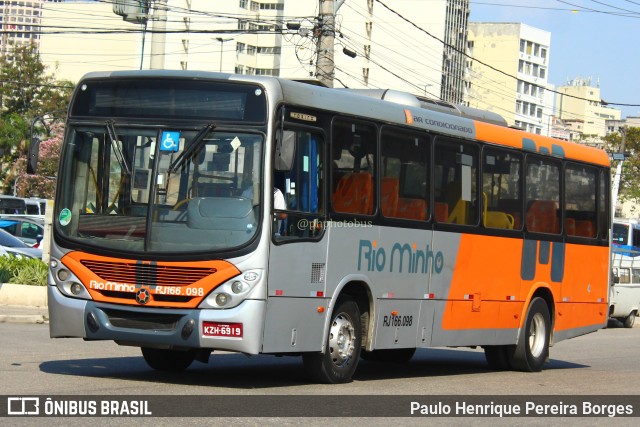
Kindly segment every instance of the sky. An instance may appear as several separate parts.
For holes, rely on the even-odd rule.
[[[496,0],[470,1],[471,13],[469,18],[470,22],[515,22],[522,23],[551,32],[551,40],[549,55],[548,82],[557,86],[562,85],[576,78],[591,78],[592,85],[600,87],[602,99],[612,107],[620,109],[623,117],[640,116],[640,0],[566,0]],[[612,104],[631,104],[635,106],[621,106]]]

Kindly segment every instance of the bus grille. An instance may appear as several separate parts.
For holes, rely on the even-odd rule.
[[[108,316],[110,322],[114,327],[148,330],[160,330],[167,331],[174,330],[182,316],[174,314],[166,313],[159,314],[155,313],[146,313],[128,312],[111,309],[103,309],[104,313]]]
[[[157,265],[156,263],[136,263],[108,262],[88,260],[82,260],[81,263],[95,274],[105,281],[150,286],[160,285],[161,286],[186,286],[198,281],[216,272],[216,268],[189,267]]]
[[[189,296],[165,295],[155,294],[153,296],[153,300],[160,302],[183,303],[187,303],[195,297]],[[106,297],[122,299],[129,300],[135,303],[136,299],[135,293],[118,291],[97,291]]]

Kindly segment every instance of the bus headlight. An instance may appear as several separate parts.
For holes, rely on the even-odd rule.
[[[57,275],[58,280],[63,282],[69,280],[69,278],[71,275],[70,271],[65,268],[59,268],[61,269],[57,270],[56,277]]]
[[[89,300],[92,299],[86,288],[78,278],[61,262],[52,258],[49,264],[51,276],[50,276],[57,288],[65,295],[69,297],[85,299]]]
[[[244,284],[240,281],[237,281],[237,280],[233,282],[231,286],[232,292],[235,294],[241,294],[244,288]]]
[[[83,290],[85,290],[83,286],[81,284],[77,283],[73,283],[70,287],[70,290],[72,294],[77,296],[81,294]]]
[[[218,306],[223,307],[230,301],[230,297],[228,294],[224,293],[218,293],[217,295],[216,293],[215,301]]]
[[[216,308],[221,309],[232,308],[238,306],[260,282],[262,277],[262,270],[249,270],[238,276],[233,278],[219,286],[201,302],[199,308]]]

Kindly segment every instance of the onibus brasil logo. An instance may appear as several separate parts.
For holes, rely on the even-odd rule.
[[[437,274],[442,272],[444,265],[444,254],[440,251],[434,252],[428,244],[423,248],[418,248],[417,243],[410,244],[397,242],[392,245],[390,250],[386,247],[379,245],[377,241],[364,240],[360,240],[358,254],[358,271],[396,272],[401,273],[405,272],[410,273],[426,274],[430,272]]]

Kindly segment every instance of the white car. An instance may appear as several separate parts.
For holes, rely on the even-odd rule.
[[[0,256],[6,255],[10,256],[42,259],[42,249],[34,248],[28,245],[21,240],[7,232],[1,229],[0,230]]]

